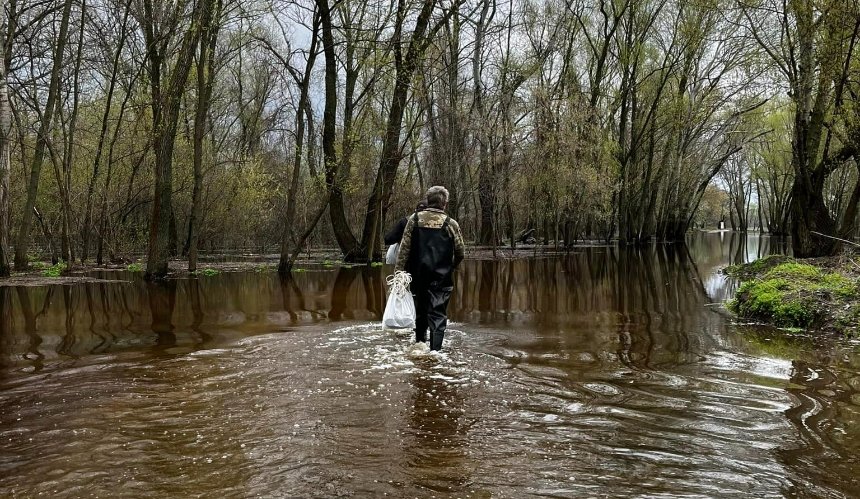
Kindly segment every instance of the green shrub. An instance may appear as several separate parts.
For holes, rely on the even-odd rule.
[[[142,272],[143,270],[143,265],[140,263],[132,263],[127,266],[126,270],[130,272],[136,272],[134,273]]]
[[[42,271],[42,275],[46,277],[56,278],[61,276],[68,269],[68,265],[62,259],[56,264],[46,268]]]
[[[211,277],[220,274],[219,270],[211,268],[202,268],[192,272],[193,275],[198,276]]]

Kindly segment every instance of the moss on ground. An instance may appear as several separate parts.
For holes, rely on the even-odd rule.
[[[744,280],[760,275],[769,270],[787,261],[791,261],[790,257],[783,255],[772,255],[767,257],[759,259],[749,263],[733,265],[727,267],[722,271],[728,275],[739,279]]]
[[[763,321],[786,329],[828,329],[843,332],[856,332],[860,323],[860,292],[856,278],[849,272],[840,272],[838,268],[825,268],[785,257],[771,257],[728,269],[727,273],[744,281],[736,293],[735,299],[729,302],[729,309],[741,317]]]

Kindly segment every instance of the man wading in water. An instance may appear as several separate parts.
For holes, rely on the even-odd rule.
[[[415,299],[416,317],[416,342],[426,342],[428,326],[430,331],[430,349],[437,351],[441,349],[447,322],[447,307],[453,287],[453,272],[463,259],[465,252],[464,242],[457,222],[445,213],[449,197],[449,191],[440,185],[429,188],[426,197],[427,209],[410,216],[405,228],[396,264],[395,271],[404,270],[412,275],[411,290]]]

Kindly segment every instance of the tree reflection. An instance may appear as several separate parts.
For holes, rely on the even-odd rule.
[[[331,294],[331,306],[328,315],[329,320],[334,321],[342,320],[344,317],[348,319],[354,318],[352,311],[354,304],[350,304],[350,289],[358,274],[358,270],[351,268],[339,268],[334,282]]]
[[[35,370],[40,370],[43,366],[44,355],[39,350],[42,340],[37,331],[37,313],[35,313],[31,299],[30,288],[19,287],[16,288],[22,315],[24,319],[24,330],[27,340],[26,352],[23,356],[31,361]],[[46,311],[51,299],[54,287],[50,287],[48,291],[43,305],[42,314]]]
[[[152,281],[148,281],[146,285],[152,322],[152,330],[157,336],[157,346],[162,347],[168,347],[176,345],[176,337],[172,320],[176,302],[176,294],[177,284],[176,280],[168,279],[169,280]]]
[[[381,320],[383,314],[386,295],[384,284],[382,278],[382,267],[364,267],[361,272],[363,287],[366,298],[366,309],[378,319]]]

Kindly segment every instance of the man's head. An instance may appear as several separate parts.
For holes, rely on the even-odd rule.
[[[428,207],[444,210],[447,206],[449,198],[449,192],[444,186],[434,186],[429,188],[426,194],[426,198]]]
[[[427,208],[427,204],[426,200],[422,200],[418,202],[415,209],[417,211],[421,211],[426,209]]]

